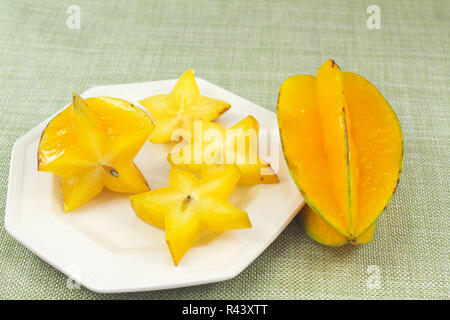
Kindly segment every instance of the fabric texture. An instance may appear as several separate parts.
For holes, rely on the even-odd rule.
[[[449,155],[450,149],[449,111],[450,39],[450,2],[446,0],[426,1],[331,1],[241,1],[206,0],[202,1],[30,1],[2,1],[0,18],[0,299],[99,299],[109,298],[142,299],[407,299],[449,299],[450,197]],[[69,289],[67,277],[40,259],[10,236],[3,228],[10,156],[13,144],[17,139],[68,103],[72,92],[82,92],[94,86],[175,78],[191,66],[201,77],[270,110],[275,110],[279,86],[289,76],[295,74],[314,74],[322,63],[332,57],[343,70],[361,74],[375,85],[392,105],[400,121],[404,137],[404,167],[399,186],[391,202],[379,220],[374,240],[365,246],[329,248],[316,243],[307,237],[295,219],[281,234],[250,266],[234,279],[206,285],[161,291],[121,294],[97,294],[86,289]],[[369,30],[367,8],[374,3],[380,8],[381,29]],[[80,29],[70,29],[67,25],[71,4],[80,8]]]

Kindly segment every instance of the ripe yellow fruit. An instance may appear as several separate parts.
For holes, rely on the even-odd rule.
[[[165,229],[167,242],[174,264],[178,265],[180,260],[199,238],[204,231],[210,231],[214,232],[251,227],[251,223],[246,212],[232,206],[227,200],[241,176],[239,170],[236,166],[223,166],[220,170],[209,176],[198,178],[191,173],[172,167],[170,171],[169,186],[153,190],[147,193],[130,196],[131,204],[137,216],[144,221],[152,225]]]
[[[150,141],[154,143],[167,143],[173,141],[176,137],[172,136],[176,129],[183,129],[190,130],[194,120],[200,120],[213,121],[230,108],[230,104],[223,101],[207,97],[201,95],[195,80],[194,70],[189,69],[181,76],[170,94],[162,94],[149,97],[139,101],[147,109],[151,116],[156,122],[156,126],[150,137]]]
[[[375,227],[375,222],[391,198],[397,185],[402,167],[402,133],[397,117],[385,99],[373,85],[361,76],[348,72],[342,72],[334,61],[328,60],[320,68],[316,77],[308,75],[298,75],[288,78],[280,88],[277,114],[284,154],[292,176],[309,207],[303,211],[301,219],[306,232],[316,241],[330,245],[339,245],[349,242],[356,244],[371,241]]]
[[[168,159],[171,164],[197,174],[215,172],[217,167],[221,167],[222,164],[235,164],[240,169],[241,173],[240,184],[271,184],[279,182],[278,178],[268,163],[259,158],[258,153],[258,139],[259,125],[256,119],[252,116],[248,116],[238,123],[226,129],[222,128],[219,124],[207,121],[196,121],[192,129],[188,133],[188,137],[184,137],[188,143],[183,148],[174,151],[168,154]]]
[[[51,172],[61,177],[62,192],[64,201],[64,208],[66,212],[77,208],[100,193],[104,186],[115,192],[136,193],[147,192],[149,188],[145,179],[132,160],[148,138],[153,128],[153,124],[150,118],[143,111],[124,100],[106,97],[89,98],[85,100],[74,93],[72,104],[65,109],[51,120],[42,135],[38,150],[38,170]]]
[[[300,222],[308,236],[318,242],[325,245],[335,247],[350,243],[354,245],[362,244],[370,242],[373,238],[376,226],[376,222],[373,223],[367,230],[357,237],[353,238],[343,236],[338,232],[307,205],[306,203],[305,205],[297,216],[298,221]]]

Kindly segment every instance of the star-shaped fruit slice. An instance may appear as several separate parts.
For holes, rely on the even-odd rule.
[[[150,141],[154,143],[167,143],[177,139],[173,134],[176,129],[190,129],[194,120],[202,120],[213,121],[230,108],[230,104],[223,101],[201,95],[195,80],[194,70],[189,69],[180,77],[170,94],[162,94],[149,97],[139,101],[148,111],[156,123],[155,128],[150,137]]]
[[[196,121],[191,131],[186,133],[183,138],[190,142],[181,147],[173,150],[168,156],[168,160],[171,164],[197,174],[204,173],[212,174],[219,167],[224,164],[236,164],[241,172],[240,184],[271,184],[279,182],[278,178],[268,163],[262,160],[258,155],[258,141],[259,125],[256,119],[252,116],[248,116],[238,123],[226,129],[222,128],[219,124],[206,121]]]
[[[44,130],[38,147],[38,170],[51,172],[61,177],[62,192],[65,212],[70,211],[80,206],[100,193],[104,187],[116,192],[133,193],[141,193],[149,190],[146,180],[132,160],[148,138],[154,126],[151,120],[145,112],[126,101],[119,99],[107,97],[99,97],[84,99],[74,93],[72,104],[52,119]]]
[[[170,171],[169,186],[153,190],[147,193],[130,196],[131,204],[138,217],[149,224],[165,229],[167,242],[174,264],[177,265],[186,252],[194,245],[204,231],[215,232],[252,227],[247,213],[243,210],[233,207],[227,200],[239,180],[240,172],[236,166],[224,166],[213,174],[200,179],[191,173],[172,167]]]

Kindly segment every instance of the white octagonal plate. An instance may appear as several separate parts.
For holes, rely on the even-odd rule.
[[[128,292],[164,289],[203,284],[229,279],[237,275],[251,263],[280,233],[292,219],[304,203],[295,185],[290,178],[280,147],[277,123],[275,114],[202,79],[197,78],[197,82],[203,95],[227,101],[233,107],[216,121],[222,125],[227,126],[236,123],[248,115],[254,116],[260,123],[261,139],[271,142],[270,159],[261,155],[263,159],[269,161],[279,177],[280,183],[271,185],[237,186],[229,200],[233,205],[247,211],[253,228],[216,233],[205,234],[194,247],[189,250],[177,267],[173,265],[169,251],[165,242],[164,231],[143,222],[136,217],[129,203],[128,195],[104,191],[97,197],[69,214],[64,214],[58,179],[54,174],[37,171],[37,153],[38,143],[43,130],[50,119],[42,123],[17,140],[13,148],[10,171],[5,219],[6,230],[20,242],[41,258],[88,289],[98,292]],[[140,107],[138,100],[152,95],[170,92],[177,80],[160,81],[95,87],[81,95],[85,98],[99,96],[107,96],[125,99]],[[168,185],[169,166],[166,157],[171,147],[147,142],[134,160],[153,189]],[[260,146],[260,151],[266,144]]]

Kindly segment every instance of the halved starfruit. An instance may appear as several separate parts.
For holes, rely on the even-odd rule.
[[[298,75],[288,78],[280,88],[277,114],[284,154],[292,176],[309,207],[304,209],[299,216],[306,231],[316,241],[329,245],[341,245],[347,242],[356,244],[371,241],[375,227],[375,222],[390,200],[397,185],[402,167],[402,132],[395,113],[384,98],[372,84],[362,77],[354,73],[342,72],[334,61],[330,60],[321,65],[316,77],[308,75]]]
[[[139,101],[148,111],[156,123],[155,128],[150,137],[150,141],[154,143],[168,143],[177,138],[172,135],[176,129],[183,129],[190,130],[194,120],[200,120],[213,121],[230,108],[230,104],[226,102],[201,95],[195,80],[194,70],[189,69],[181,76],[170,94],[161,94],[149,97]]]
[[[149,190],[147,183],[140,171],[134,163],[133,159],[148,138],[153,128],[153,123],[146,113],[125,100],[107,97],[97,97],[84,99],[74,93],[72,104],[52,119],[44,130],[38,148],[38,170],[51,172],[61,177],[62,192],[65,212],[70,211],[80,206],[100,193],[104,186],[115,192],[134,193],[141,193]]]
[[[224,164],[235,164],[241,170],[240,184],[270,184],[279,182],[278,178],[268,163],[262,160],[258,155],[258,141],[259,125],[256,119],[252,116],[248,116],[236,124],[226,129],[222,128],[219,124],[207,121],[195,121],[192,129],[183,135],[184,145],[168,154],[168,159],[171,164],[197,174],[210,172],[214,172],[217,168]]]
[[[147,193],[130,196],[131,204],[137,216],[144,221],[157,227],[164,228],[166,233],[166,239],[174,264],[177,265],[185,254],[197,241],[205,230],[214,232],[252,227],[247,213],[243,210],[233,207],[227,200],[235,187],[240,177],[240,170],[235,166],[224,166],[213,174],[200,179],[186,171],[172,167],[170,171],[169,186],[153,190]]]

